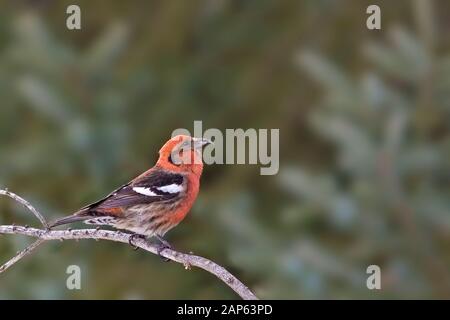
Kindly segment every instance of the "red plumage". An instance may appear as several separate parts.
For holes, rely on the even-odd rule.
[[[168,231],[182,221],[191,208],[197,198],[203,166],[201,157],[202,147],[210,142],[209,140],[180,135],[166,142],[159,152],[159,158],[155,166],[114,191],[103,199],[84,207],[72,215],[55,221],[50,227],[79,221],[83,221],[88,224],[109,225],[118,229],[122,229],[146,236],[162,236]]]

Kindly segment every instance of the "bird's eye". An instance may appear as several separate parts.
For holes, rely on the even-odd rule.
[[[174,165],[180,165],[174,162],[171,153],[168,158],[168,162]]]

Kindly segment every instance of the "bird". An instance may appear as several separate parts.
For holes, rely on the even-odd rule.
[[[87,224],[101,226],[110,226],[116,229],[125,230],[132,233],[128,242],[136,249],[132,242],[136,236],[146,239],[154,236],[160,241],[161,245],[158,250],[158,255],[164,248],[171,248],[170,244],[163,238],[168,231],[178,225],[185,217],[192,207],[199,193],[200,181],[203,169],[202,150],[204,146],[212,143],[209,139],[191,137],[187,135],[177,135],[168,140],[159,151],[159,157],[155,165],[151,168],[115,190],[105,197],[80,209],[71,215],[58,219],[50,224],[50,228],[58,226],[81,221]]]

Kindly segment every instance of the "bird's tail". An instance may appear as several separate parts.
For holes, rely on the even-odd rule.
[[[58,219],[51,223],[49,227],[51,228],[56,226],[63,225],[76,222],[83,221],[88,220],[86,219],[92,218],[83,210],[81,210],[71,215]]]

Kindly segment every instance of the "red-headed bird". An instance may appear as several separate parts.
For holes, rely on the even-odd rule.
[[[203,168],[202,157],[202,147],[212,142],[206,139],[194,138],[183,135],[178,135],[166,142],[159,152],[159,158],[155,166],[114,191],[104,198],[82,208],[72,215],[56,220],[50,227],[81,221],[87,224],[106,225],[130,231],[136,236],[157,237],[165,247],[171,247],[162,237],[168,231],[182,221],[193,205],[199,192],[200,180]]]

